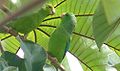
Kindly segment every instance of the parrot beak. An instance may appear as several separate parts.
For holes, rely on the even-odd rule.
[[[51,5],[49,4],[47,5],[49,9],[50,14],[49,12],[49,15],[54,15],[55,13],[55,8]]]
[[[50,14],[50,15],[54,15],[55,13],[55,9],[53,7]]]
[[[61,16],[62,19],[64,17],[66,13],[63,13]]]

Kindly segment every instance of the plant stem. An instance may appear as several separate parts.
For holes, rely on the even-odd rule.
[[[55,67],[60,69],[61,71],[65,71],[65,69],[61,67],[56,58],[52,57],[48,52],[48,58]]]

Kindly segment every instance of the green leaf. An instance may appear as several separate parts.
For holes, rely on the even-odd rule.
[[[74,55],[79,59],[81,58],[84,63],[87,59],[90,59],[93,60],[93,61],[91,61],[93,63],[95,64],[100,61],[100,59],[103,59],[104,60],[104,58],[103,57],[100,57],[100,59],[98,58],[97,59],[93,59],[91,58],[90,54],[88,54],[88,51],[91,51],[91,49],[89,50],[89,49],[86,49],[83,51],[81,49],[89,46],[85,46],[83,47],[83,44],[77,41],[79,41],[79,38],[83,38],[83,37],[85,38],[88,39],[94,42],[94,38],[93,38],[93,31],[92,31],[92,20],[93,20],[93,15],[94,15],[95,10],[98,4],[99,0],[65,0],[65,1],[64,0],[52,0],[50,1],[50,4],[52,4],[54,7],[57,6],[60,2],[64,1],[63,3],[62,3],[56,8],[56,14],[54,16],[50,16],[45,19],[53,18],[52,19],[42,22],[42,25],[41,24],[39,28],[42,29],[43,31],[36,30],[36,33],[37,33],[37,43],[39,44],[47,50],[48,46],[49,37],[53,31],[55,30],[55,27],[59,25],[60,22],[60,19],[59,18],[54,18],[54,17],[59,17],[62,13],[71,12],[74,13],[75,15],[77,15],[76,17],[77,17],[77,21],[79,22],[77,24],[74,31],[74,36],[73,36],[73,39],[71,43],[72,45],[70,51]],[[114,32],[114,34],[112,34],[112,36],[111,35],[107,42],[104,43],[105,45],[108,45],[109,47],[114,49],[114,52],[116,52],[117,54],[120,55],[120,42],[119,41],[120,41],[120,33],[119,33],[119,30],[120,30],[118,26],[117,31]],[[12,40],[13,38],[11,38],[8,41],[6,40],[6,42],[3,43],[6,45],[5,48],[4,48],[5,50],[9,50],[10,52],[15,52],[18,49],[18,47],[17,48],[16,47],[13,48],[12,46],[15,46],[16,45],[16,41]],[[93,69],[93,71],[99,71],[99,68],[101,71],[105,71],[100,69],[101,67],[99,67],[104,65],[100,65],[100,66],[95,65],[96,68],[94,69],[94,67],[91,66],[91,64],[89,64],[90,62],[84,64],[84,67],[83,68],[84,68],[84,71],[91,71],[90,68]],[[29,39],[31,39],[33,42],[35,39],[34,39],[36,37],[34,36],[35,34],[32,32],[29,34]],[[26,5],[26,3],[29,3],[31,0],[20,0],[20,1],[23,1],[23,2],[21,3],[23,7],[23,5]],[[88,54],[88,55],[85,55],[87,58],[85,60],[84,59],[82,59],[82,57],[79,57],[79,55],[81,56],[82,55],[82,56],[84,56],[84,54]],[[93,44],[90,41],[82,41],[85,45],[87,42],[88,44]],[[100,52],[97,53],[97,52],[94,53],[93,58],[95,56],[95,58],[96,58],[96,55]],[[0,36],[0,39],[6,37],[4,35]],[[117,6],[116,7],[113,7],[114,9],[113,10],[117,10],[116,8],[117,8]],[[97,61],[93,62],[94,60],[97,60]],[[24,3],[24,1],[26,1],[26,3]],[[111,6],[113,6],[111,2]],[[46,33],[48,33],[48,35],[46,35]],[[85,66],[88,65],[89,67]],[[112,7],[110,8],[112,10]],[[73,51],[72,48],[74,48]],[[79,55],[76,55],[76,54],[79,54]],[[106,0],[104,0],[105,2]],[[22,4],[22,3],[24,3],[24,4]],[[45,34],[44,32],[46,32]],[[96,44],[94,44],[96,46]],[[14,48],[16,49],[14,50]],[[82,62],[79,60],[80,62]],[[90,60],[88,60],[89,62]],[[83,63],[81,63],[83,65]],[[114,1],[117,1],[117,0]],[[29,12],[30,13],[31,11]],[[110,20],[113,21],[113,20]],[[112,57],[112,56],[109,56]],[[29,1],[27,2],[27,1]],[[80,15],[78,16],[78,15]],[[46,26],[46,25],[48,25]],[[45,31],[43,32],[43,31]],[[100,33],[100,34],[102,34]],[[11,41],[13,41],[11,42]],[[116,50],[118,50],[116,51]],[[75,52],[75,51],[77,51]],[[91,53],[91,54],[93,54]],[[85,64],[87,64],[85,65]],[[91,67],[89,68],[89,67]],[[101,1],[101,0],[100,0]],[[107,0],[108,1],[108,0]],[[118,2],[119,3],[119,2]],[[119,6],[118,6],[119,7]],[[117,11],[116,11],[117,12]],[[119,15],[118,15],[119,16]],[[96,30],[96,29],[95,29]],[[104,31],[104,30],[103,30]],[[32,33],[32,34],[31,34]],[[49,35],[49,36],[48,36]],[[15,43],[15,44],[14,44]],[[17,44],[18,45],[18,44]],[[92,47],[92,46],[91,46]],[[80,48],[80,49],[79,49]],[[93,49],[92,49],[93,50]],[[83,53],[83,54],[82,54]],[[81,54],[81,55],[80,55]],[[90,57],[89,56],[90,56]],[[114,59],[113,59],[114,60]]]
[[[10,66],[6,67],[3,71],[18,71],[20,70],[16,67],[12,66]]]
[[[0,58],[0,71],[1,71],[5,68],[8,67],[7,61],[5,61],[1,56]]]
[[[86,66],[84,70],[87,69],[87,70],[96,71],[106,71],[106,68],[108,64],[108,56],[109,52],[104,49],[108,46],[105,46],[103,47],[101,52],[99,52],[97,47],[94,41],[81,37],[78,38],[78,36],[74,35],[73,41],[72,41],[73,43],[75,39],[79,39],[78,40],[76,44],[77,45],[72,44],[71,47],[70,51],[73,55],[77,57],[81,64],[85,65]]]
[[[17,39],[16,41],[16,38],[12,36],[8,35],[2,35],[4,36],[1,41],[3,47],[5,51],[10,51],[8,52],[16,53],[17,49],[20,47],[20,43],[19,43]],[[6,39],[6,37],[7,37],[7,38]]]
[[[120,71],[120,63],[113,66],[118,70],[116,71]]]
[[[119,32],[120,28],[120,24],[116,29],[108,39],[106,43],[109,47],[113,49],[116,54],[120,56],[120,41],[119,43],[120,39],[120,33]]]
[[[43,71],[43,67],[46,61],[47,56],[45,51],[40,45],[33,43],[35,42],[29,41],[24,41],[20,40],[21,46],[22,49],[24,53],[25,63],[25,64],[27,71]]]
[[[101,0],[98,7],[96,12],[93,18],[93,32],[95,39],[96,42],[98,47],[100,48],[102,45],[111,34],[116,28],[119,24],[120,20],[119,22],[120,15],[119,14],[120,10],[119,5],[120,5],[120,1],[118,0]],[[112,2],[112,6],[111,4]]]
[[[3,52],[1,57],[3,57],[8,63],[8,65],[18,67],[19,69],[19,71],[26,71],[25,64],[24,63],[24,59],[22,59],[15,54],[7,51],[4,52],[4,54]]]

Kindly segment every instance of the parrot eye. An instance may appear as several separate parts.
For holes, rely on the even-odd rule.
[[[51,6],[48,6],[48,8],[51,8]]]
[[[67,14],[66,12],[66,16],[69,16],[68,12]]]
[[[52,8],[49,4],[48,7],[48,8]]]

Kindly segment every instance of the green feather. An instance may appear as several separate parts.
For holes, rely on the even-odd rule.
[[[38,11],[38,12],[30,14],[24,15],[15,19],[16,20],[11,21],[7,26],[11,27],[12,29],[16,31],[21,33],[26,34],[30,32],[38,27],[39,27],[39,26],[46,17],[51,14],[54,14],[54,9],[51,5],[47,5],[43,7]]]
[[[57,58],[60,63],[63,59],[66,52],[67,51],[68,51],[70,43],[70,39],[72,34],[72,32],[75,26],[76,20],[76,16],[75,18],[74,14],[70,14],[69,13],[65,14],[62,18],[62,19],[61,23],[52,34],[50,38],[48,47],[48,51],[52,56]]]

